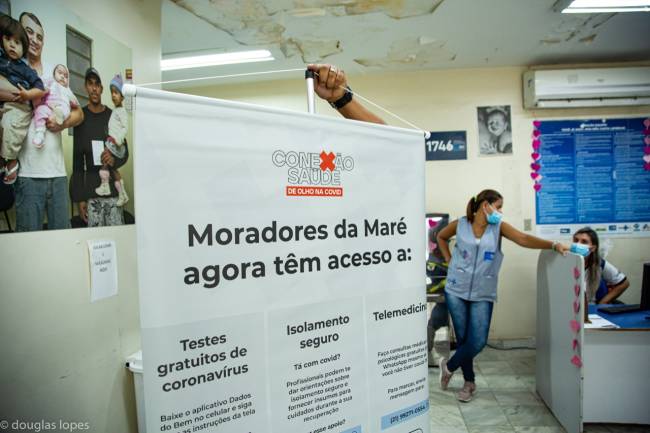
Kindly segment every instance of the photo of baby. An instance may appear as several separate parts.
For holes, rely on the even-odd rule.
[[[53,77],[46,80],[44,84],[48,92],[42,100],[37,103],[34,112],[35,134],[33,140],[33,144],[38,147],[42,147],[46,128],[46,122],[52,115],[58,125],[62,125],[65,120],[70,116],[71,108],[80,107],[77,98],[69,88],[69,72],[67,67],[62,64],[57,64],[53,72]]]
[[[477,110],[480,155],[513,154],[512,143],[511,112],[509,105],[499,105],[495,106],[478,107]]]

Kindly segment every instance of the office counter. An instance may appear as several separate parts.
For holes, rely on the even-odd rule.
[[[588,312],[599,315],[621,327],[616,329],[585,329],[583,324],[585,283],[582,257],[574,255],[563,257],[550,251],[541,251],[538,262],[537,301],[537,351],[536,374],[537,392],[568,433],[582,433],[584,422],[650,424],[650,322],[643,318],[650,313],[626,313],[619,315],[600,313],[591,306]],[[572,319],[582,324],[577,331],[571,328]],[[570,361],[575,357],[580,361],[574,364]]]

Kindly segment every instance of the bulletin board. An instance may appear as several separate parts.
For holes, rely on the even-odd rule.
[[[650,237],[650,117],[585,120],[534,121],[531,175],[534,182],[537,232],[540,236],[550,238],[567,237],[581,227],[590,226],[600,234],[619,237]]]

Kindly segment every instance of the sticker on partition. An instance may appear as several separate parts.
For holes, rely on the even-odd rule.
[[[580,309],[580,304],[579,300],[575,300],[573,303],[573,305],[574,313],[578,313]]]
[[[571,363],[576,366],[576,367],[581,368],[583,364],[582,363],[581,359],[578,355],[574,355],[571,359]]]
[[[576,267],[575,266],[573,271],[574,273],[574,278],[577,279],[578,279],[580,275],[580,271],[579,268]]]
[[[578,297],[580,293],[580,285],[576,284],[574,287],[574,292],[576,297]]]
[[[540,183],[535,183],[533,187],[536,192],[539,192],[541,190],[542,186]]]
[[[574,333],[578,333],[580,330],[581,326],[580,324],[577,320],[573,319],[570,322],[570,327]]]
[[[572,346],[572,347],[574,351],[578,348],[579,344],[578,340],[577,339],[573,339]]]

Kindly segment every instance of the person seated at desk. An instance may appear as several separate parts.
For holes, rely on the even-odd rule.
[[[599,256],[599,239],[597,233],[589,227],[585,227],[573,233],[573,241],[576,246],[572,246],[572,252],[576,252],[584,257],[586,292],[587,301],[591,303],[603,304],[620,303],[617,299],[629,286],[629,282],[626,276],[613,265]]]

